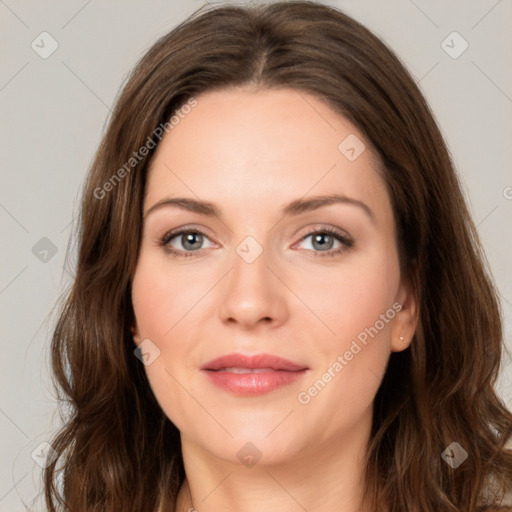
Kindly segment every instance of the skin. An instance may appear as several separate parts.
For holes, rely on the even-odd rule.
[[[199,103],[161,141],[150,167],[144,204],[144,227],[140,254],[133,280],[132,298],[136,321],[132,329],[136,345],[149,338],[161,354],[145,368],[152,389],[165,414],[180,429],[187,480],[179,493],[176,510],[188,510],[193,505],[201,512],[217,510],[270,511],[331,511],[354,512],[360,509],[363,464],[372,422],[372,405],[391,352],[408,348],[417,324],[417,306],[411,289],[400,274],[393,213],[387,190],[377,170],[380,163],[362,134],[315,96],[289,89],[262,91],[243,87],[206,92],[196,98]],[[261,396],[239,397],[212,385],[200,367],[209,360],[231,352],[275,354],[310,368],[305,375],[292,384]],[[396,302],[403,308],[355,355],[307,405],[296,398],[320,378],[348,350],[358,334],[373,325]],[[359,206],[341,202],[296,215],[281,216],[280,209],[293,200],[337,192],[364,202],[373,212],[374,220]],[[322,249],[307,232],[331,226],[354,240],[353,246],[334,256],[322,256]],[[222,217],[211,217],[169,206],[148,210],[163,198],[182,197],[215,202]],[[159,242],[171,230],[184,226],[203,230],[207,237],[188,245],[186,235],[173,238],[168,244],[192,257],[172,257]],[[337,147],[349,134],[355,134],[367,148],[352,162]],[[250,264],[236,250],[249,235],[264,251]],[[252,468],[245,465],[236,454],[249,441],[261,452],[261,459]],[[324,250],[335,251],[342,243],[328,237]]]

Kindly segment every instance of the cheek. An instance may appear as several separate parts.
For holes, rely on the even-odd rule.
[[[147,338],[164,341],[174,327],[198,301],[204,291],[199,279],[191,281],[182,277],[184,273],[176,272],[170,273],[168,267],[166,270],[164,258],[149,257],[141,254],[135,273],[132,285],[132,301],[138,328],[141,339]]]
[[[329,416],[329,422],[323,429],[321,436],[328,438],[339,430],[353,427],[370,408],[384,375],[390,354],[390,330],[396,311],[392,308],[399,275],[391,255],[385,256],[361,266],[354,265],[330,280],[329,285],[317,290],[319,315],[335,333],[328,336],[318,337],[314,349],[320,356],[318,366],[297,399],[302,408],[304,427],[315,428],[314,423],[320,417]],[[328,340],[318,344],[319,339]]]
[[[347,327],[344,331],[343,359],[350,362],[344,368],[344,380],[356,389],[366,392],[370,398],[377,390],[386,368],[390,353],[391,329],[397,310],[395,299],[400,279],[398,258],[394,247],[383,244],[383,248],[375,252],[374,257],[369,259],[368,263],[354,270],[346,279],[348,295],[343,298],[345,310],[343,316]],[[346,399],[357,399],[353,394]],[[340,331],[345,326],[339,324]]]
[[[382,245],[366,253],[364,258],[358,255],[330,274],[324,285],[316,288],[314,294],[310,295],[311,303],[330,330],[329,335],[315,338],[328,341],[315,344],[314,350],[320,354],[321,362],[308,384],[312,386],[311,393],[305,388],[304,401],[312,400],[306,409],[315,416],[314,410],[319,416],[329,409],[333,421],[332,428],[358,417],[365,412],[372,402],[383,378],[390,355],[391,328],[396,312],[393,306],[400,279],[397,254],[392,246],[386,246],[384,241]]]
[[[342,348],[353,339],[378,322],[379,338],[384,340],[388,334],[391,323],[379,321],[383,314],[386,320],[393,319],[396,313],[392,309],[400,279],[397,255],[392,246],[387,246],[384,241],[381,246],[377,246],[363,255],[355,253],[336,268],[320,268],[309,274],[307,278],[296,282],[294,288],[298,296],[303,298],[318,320],[310,315],[310,326],[318,325],[318,333],[322,333],[322,339],[338,340],[337,349]],[[326,345],[332,350],[332,342]]]
[[[187,370],[183,364],[173,365],[176,361],[181,363],[185,360],[184,345],[172,343],[173,338],[180,333],[180,328],[186,324],[186,315],[195,296],[193,283],[180,282],[179,273],[170,274],[163,266],[159,258],[147,255],[142,250],[132,283],[132,301],[140,342],[148,338],[157,346],[161,353],[151,363],[144,367],[149,384],[158,403],[169,419],[180,429],[186,427],[180,423],[184,414],[179,412],[187,409],[186,399],[188,395],[184,394],[178,382],[186,382],[185,372]]]

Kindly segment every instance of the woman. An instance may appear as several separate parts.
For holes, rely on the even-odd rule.
[[[445,144],[427,104],[410,75],[384,43],[357,22],[336,9],[310,2],[286,2],[257,7],[224,6],[200,11],[157,42],[139,62],[122,91],[88,177],[82,201],[79,254],[75,281],[59,320],[52,343],[53,369],[64,400],[72,406],[70,416],[51,444],[58,456],[45,471],[45,492],[49,510],[161,511],[210,510],[462,511],[495,510],[512,486],[512,452],[505,446],[511,437],[512,416],[494,390],[503,345],[500,312],[495,288]],[[61,494],[55,483],[62,476]]]

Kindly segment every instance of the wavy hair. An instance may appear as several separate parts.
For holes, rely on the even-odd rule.
[[[371,509],[393,512],[471,512],[494,509],[512,487],[512,452],[506,445],[512,434],[512,415],[495,391],[503,348],[502,317],[498,296],[474,223],[469,214],[452,160],[429,106],[412,77],[390,48],[362,25],[336,8],[308,1],[289,1],[256,6],[225,5],[200,9],[158,41],[142,56],[123,86],[90,169],[84,187],[79,218],[76,276],[61,305],[51,344],[51,363],[58,399],[66,409],[65,422],[50,442],[56,454],[44,472],[44,495],[49,512],[138,511],[173,510],[178,490],[185,477],[178,429],[165,415],[152,393],[143,366],[133,354],[131,283],[137,261],[142,229],[142,208],[148,167],[156,148],[150,149],[132,169],[116,173],[186,101],[208,90],[248,85],[258,89],[288,88],[313,94],[356,126],[379,156],[396,223],[402,273],[412,280],[420,309],[419,325],[409,349],[391,354],[387,371],[375,398],[372,428],[365,469],[365,497]],[[455,470],[440,455],[454,440],[465,449],[469,457]]]

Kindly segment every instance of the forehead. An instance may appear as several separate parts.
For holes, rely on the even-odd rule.
[[[196,97],[197,105],[180,119],[161,141],[150,166],[146,192],[146,209],[164,197],[183,196],[196,197],[239,209],[261,211],[262,205],[278,208],[283,203],[303,196],[336,193],[342,193],[373,204],[375,210],[390,208],[386,190],[378,171],[378,159],[361,133],[343,117],[313,95],[292,89],[250,90],[243,88],[231,88],[203,93]]]

